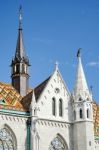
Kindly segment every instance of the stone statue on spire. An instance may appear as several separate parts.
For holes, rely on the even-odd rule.
[[[79,48],[77,53],[77,57],[80,57],[81,55],[81,48]]]

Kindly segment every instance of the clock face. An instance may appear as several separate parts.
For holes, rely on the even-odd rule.
[[[57,136],[51,143],[49,150],[65,150],[65,148],[63,144]]]

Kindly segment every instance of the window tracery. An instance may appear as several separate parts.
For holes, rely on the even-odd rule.
[[[51,143],[50,145],[49,150],[66,150],[65,145],[61,139],[57,136],[55,139],[54,137],[54,139]]]
[[[5,128],[4,128],[0,130],[0,150],[15,150],[13,141],[14,141],[13,137],[9,131],[10,130],[8,130]]]

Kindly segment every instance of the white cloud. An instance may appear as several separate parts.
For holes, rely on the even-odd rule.
[[[91,67],[99,67],[99,62],[92,61],[94,62],[89,62],[87,65]]]

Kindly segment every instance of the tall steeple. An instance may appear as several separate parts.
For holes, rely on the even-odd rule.
[[[79,94],[79,97],[81,95],[86,96],[84,95],[89,96],[90,94],[87,83],[85,75],[82,64],[81,57],[81,51],[80,50],[82,49],[78,49],[77,55],[78,61],[77,72],[76,77],[76,81],[74,90],[74,94],[77,98]]]
[[[94,138],[93,121],[93,112],[92,97],[91,93],[89,91],[87,83],[84,72],[82,64],[81,57],[80,49],[79,49],[77,54],[78,62],[77,71],[76,80],[75,89],[74,89],[72,105],[73,111],[73,133],[74,141],[73,146],[74,144],[74,150],[93,150],[94,148]],[[91,142],[91,146],[90,147],[89,142]],[[81,136],[78,135],[81,134]]]
[[[19,14],[19,22],[18,37],[17,42],[15,55],[14,59],[13,59],[11,64],[12,70],[12,76],[11,74],[12,80],[12,84],[17,91],[22,95],[20,96],[25,96],[27,94],[28,90],[28,80],[29,76],[28,71],[29,61],[28,56],[27,58],[26,53],[24,47],[23,40],[22,29],[23,31],[22,26],[22,8],[20,5]]]

